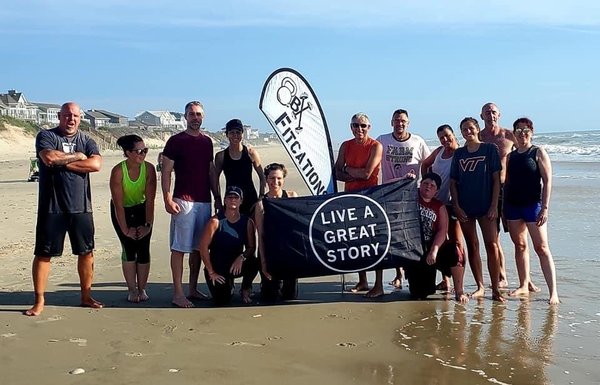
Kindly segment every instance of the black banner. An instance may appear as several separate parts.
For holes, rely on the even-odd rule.
[[[421,259],[423,252],[416,180],[392,183],[358,191],[316,196],[287,199],[264,199],[264,243],[268,273],[278,278],[313,277],[402,266]]]

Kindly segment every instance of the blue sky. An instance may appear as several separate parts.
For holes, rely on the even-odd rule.
[[[269,74],[280,67],[291,67],[303,74],[318,95],[335,143],[350,136],[349,119],[356,112],[366,112],[372,120],[372,137],[390,131],[391,111],[400,107],[409,110],[412,131],[427,138],[435,137],[435,128],[444,122],[456,127],[463,116],[478,116],[482,105],[490,100],[498,104],[502,113],[501,123],[508,128],[518,116],[530,116],[539,132],[600,129],[598,121],[600,80],[600,1],[502,1],[405,1],[305,0],[296,2],[263,0],[206,2],[202,1],[40,0],[0,1],[0,93],[12,88],[23,92],[30,101],[60,103],[71,99],[86,108],[106,109],[131,117],[144,110],[182,110],[187,101],[197,99],[204,103],[207,115],[204,125],[213,132],[233,117],[264,131],[271,129],[258,107],[261,89]]]

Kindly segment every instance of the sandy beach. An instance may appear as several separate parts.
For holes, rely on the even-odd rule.
[[[492,303],[489,289],[484,300],[471,300],[465,307],[438,294],[425,301],[409,301],[407,287],[395,292],[387,285],[388,294],[382,300],[368,300],[361,295],[341,292],[339,276],[300,280],[298,301],[268,306],[242,304],[237,295],[231,307],[211,308],[207,302],[197,302],[194,309],[172,308],[168,237],[169,218],[164,209],[161,192],[157,193],[148,303],[128,304],[121,267],[119,242],[110,223],[108,180],[111,167],[122,159],[119,153],[104,154],[102,171],[91,176],[96,236],[94,294],[107,307],[100,310],[80,309],[76,258],[68,253],[53,262],[44,312],[38,318],[21,315],[32,303],[31,266],[37,204],[37,183],[26,182],[30,155],[20,147],[4,146],[0,161],[0,189],[3,203],[0,207],[0,366],[3,384],[193,384],[257,384],[282,382],[288,384],[587,384],[600,383],[597,347],[600,337],[596,279],[598,242],[596,233],[585,235],[573,220],[572,210],[586,211],[573,202],[590,201],[593,212],[583,213],[591,230],[597,229],[600,183],[575,187],[557,179],[552,202],[550,235],[558,273],[559,291],[563,303],[558,307],[549,307],[546,302],[548,294],[536,256],[532,256],[532,275],[543,291],[526,299],[509,299],[506,304]],[[264,165],[276,160],[290,166],[286,186],[302,195],[308,191],[283,148],[275,145],[258,148]],[[511,289],[518,286],[512,248],[508,235],[501,235],[506,256]],[[465,275],[468,292],[474,285],[469,268]],[[147,159],[153,162],[159,150],[151,150]],[[347,281],[355,281],[355,274],[348,274]],[[82,374],[69,374],[76,369],[84,369]],[[33,157],[33,138],[29,149]],[[207,291],[201,276],[202,290]],[[253,287],[258,291],[258,278]]]

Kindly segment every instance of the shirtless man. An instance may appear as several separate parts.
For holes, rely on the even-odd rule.
[[[482,142],[497,144],[502,168],[500,171],[500,183],[501,183],[498,212],[499,216],[499,220],[503,222],[503,227],[508,228],[504,221],[501,204],[503,197],[503,185],[505,181],[507,158],[508,154],[512,151],[513,147],[516,143],[516,139],[512,131],[508,129],[500,127],[499,122],[501,114],[498,107],[494,103],[490,102],[483,105],[480,116],[484,123],[484,127],[480,133]],[[500,276],[499,287],[508,287],[508,282],[506,276],[506,270],[505,257],[500,243],[498,243],[500,267]],[[535,292],[540,291],[533,283],[530,283],[530,290]]]

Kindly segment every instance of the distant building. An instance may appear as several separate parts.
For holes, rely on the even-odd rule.
[[[57,104],[41,103],[33,102],[31,103],[38,107],[38,114],[37,123],[41,125],[47,124],[53,126],[59,124],[58,112],[59,113],[62,106]]]
[[[8,93],[4,94],[0,94],[0,114],[24,120],[33,121],[38,122],[38,107],[32,103],[28,102],[23,93],[14,90],[8,90]]]
[[[84,115],[84,119],[90,122],[90,126],[95,129],[97,129],[100,127],[112,127],[129,126],[128,118],[125,116],[104,110],[98,110],[93,109],[85,111]]]
[[[259,131],[258,129],[254,129],[249,125],[244,125],[244,133],[245,139],[250,140],[258,139],[259,137]]]
[[[172,129],[179,129],[186,126],[183,122],[183,114],[166,111],[145,111],[136,115],[135,119],[150,128],[165,129],[165,128]]]

